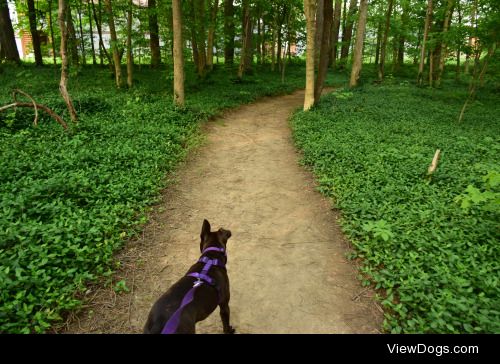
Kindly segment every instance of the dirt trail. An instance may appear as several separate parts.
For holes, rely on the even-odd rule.
[[[344,258],[348,249],[328,203],[315,189],[311,175],[298,164],[299,156],[293,145],[287,119],[294,109],[303,105],[303,91],[291,95],[265,99],[230,111],[221,118],[207,124],[207,143],[197,150],[179,170],[176,183],[165,192],[164,201],[156,210],[141,239],[131,243],[120,255],[122,266],[118,279],[125,279],[132,292],[128,294],[115,294],[111,288],[89,291],[90,306],[68,324],[67,332],[141,332],[152,304],[169,286],[183,275],[199,256],[199,235],[203,219],[208,218],[214,230],[222,226],[234,233],[228,244],[228,270],[231,286],[231,323],[239,333],[378,333],[382,319],[380,309],[373,301],[373,291],[363,289],[357,280],[355,267]],[[222,333],[222,327],[217,309],[207,320],[197,324],[197,333]]]

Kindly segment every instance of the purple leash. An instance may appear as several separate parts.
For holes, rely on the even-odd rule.
[[[214,279],[208,276],[208,272],[211,266],[225,267],[225,263],[217,259],[211,259],[203,255],[204,254],[209,251],[223,252],[226,257],[228,257],[224,248],[209,247],[202,252],[202,257],[197,261],[205,264],[200,273],[195,272],[187,274],[187,276],[197,278],[192,287],[183,298],[180,306],[169,319],[162,330],[161,334],[172,334],[176,332],[180,322],[180,318],[184,307],[193,301],[196,288],[203,284],[205,282],[212,286],[215,286]]]

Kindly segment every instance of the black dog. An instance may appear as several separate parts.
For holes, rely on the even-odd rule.
[[[235,331],[230,324],[230,315],[229,302],[230,296],[229,281],[225,265],[227,261],[226,252],[227,241],[231,236],[231,231],[222,229],[211,233],[209,221],[204,220],[201,233],[200,250],[202,254],[199,261],[190,268],[185,276],[178,281],[156,301],[149,314],[144,330],[144,334],[177,333],[195,334],[195,323],[206,319],[219,304],[224,333],[231,334]]]

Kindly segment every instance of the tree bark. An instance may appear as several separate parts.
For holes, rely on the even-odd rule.
[[[133,62],[132,43],[131,39],[132,27],[132,13],[133,5],[132,0],[129,0],[127,12],[127,69],[127,84],[130,89],[133,85]]]
[[[338,52],[338,44],[340,27],[342,0],[335,0],[335,4],[333,20],[332,31],[332,46],[331,65],[332,69],[336,69],[336,63]]]
[[[367,17],[368,1],[366,0],[361,0],[360,5],[360,11],[356,35],[354,54],[349,87],[353,88],[357,86],[358,81],[362,66],[364,37],[365,33]]]
[[[172,0],[173,35],[174,61],[174,103],[182,108],[185,104],[184,85],[184,65],[183,48],[182,25],[182,9],[180,0]]]
[[[247,68],[247,60],[248,62],[247,52],[249,52],[248,48],[252,46],[248,42],[249,38],[248,33],[251,32],[251,28],[250,7],[249,0],[243,0],[242,3],[243,18],[242,19],[242,45],[240,57],[240,62],[238,72],[238,78],[242,79],[245,72]]]
[[[441,44],[441,50],[439,60],[439,68],[436,80],[436,87],[441,86],[442,75],[443,75],[446,57],[447,55],[447,44],[445,38],[447,33],[449,29],[451,18],[452,17],[455,0],[448,0],[445,12],[445,17],[443,25]]]
[[[315,51],[315,68],[318,69],[320,61],[320,55],[322,48],[323,33],[324,29],[323,25],[324,19],[324,14],[325,0],[317,0],[316,15],[316,21],[315,44],[316,44]],[[318,88],[317,81],[315,87]],[[325,1],[330,2],[330,0]]]
[[[424,31],[423,38],[421,46],[421,52],[420,61],[417,79],[417,84],[421,86],[423,83],[423,73],[425,61],[425,50],[430,26],[432,17],[433,5],[433,0],[428,0],[426,16],[424,27]]]
[[[382,81],[384,77],[385,60],[387,45],[388,36],[390,25],[390,21],[392,13],[393,4],[393,0],[388,0],[388,8],[386,14],[385,24],[385,28],[382,40],[381,47],[380,61],[378,71],[378,77],[379,81]]]
[[[205,45],[205,6],[204,0],[191,0],[192,10],[193,24],[192,29],[194,30],[193,35],[194,40],[193,47],[196,47],[197,55],[196,64],[198,76],[203,79],[206,75],[207,65],[207,57]]]
[[[161,59],[160,48],[159,32],[158,19],[157,11],[156,0],[148,0],[148,10],[149,28],[150,38],[151,62],[151,67],[156,68],[160,66]]]
[[[354,21],[354,17],[357,11],[357,0],[351,0],[349,4],[349,8],[348,13],[346,16],[345,27],[343,28],[342,41],[341,55],[340,59],[342,63],[342,67],[344,67],[347,61],[352,36]]]
[[[100,60],[101,66],[103,63],[103,59],[102,54],[104,54],[110,66],[112,65],[112,60],[103,43],[101,17],[101,1],[99,0],[99,17],[96,11],[95,6],[93,1],[90,2],[91,4],[95,22],[98,33],[99,42]]]
[[[317,27],[317,29],[321,34],[320,53],[317,78],[316,80],[314,93],[315,103],[319,101],[327,74],[329,59],[331,52],[331,44],[332,46],[331,37],[332,33],[331,31],[333,20],[333,2],[329,0],[325,0],[323,6],[322,13],[323,19],[322,24],[322,28]]]
[[[314,105],[314,77],[315,41],[315,34],[316,26],[315,22],[316,6],[316,0],[304,0],[304,9],[306,20],[307,41],[306,50],[306,85],[304,103],[304,110],[307,111]]]
[[[61,68],[61,76],[59,86],[60,91],[63,98],[67,106],[72,121],[76,123],[78,121],[75,109],[72,102],[71,98],[67,90],[68,74],[68,61],[67,52],[68,34],[66,20],[67,22],[67,16],[66,12],[68,9],[67,4],[65,0],[58,0],[59,9],[58,10],[58,18],[59,26],[61,33],[61,41],[60,52],[62,65]]]
[[[1,46],[5,59],[19,64],[20,62],[19,54],[15,40],[14,32],[10,16],[7,0],[0,0],[0,32],[2,35],[0,38]]]
[[[72,15],[71,7],[69,1],[66,4],[67,9],[66,11],[67,21],[68,41],[68,45],[70,49],[71,53],[71,60],[73,65],[79,68],[79,60],[77,40],[76,33],[73,22]]]
[[[57,66],[56,57],[55,41],[54,34],[53,26],[52,13],[52,0],[48,0],[48,7],[49,25],[49,29],[51,37],[51,45],[53,58],[53,62],[54,66]]]
[[[213,68],[213,53],[215,33],[217,22],[217,15],[219,3],[219,0],[214,0],[210,7],[210,16],[208,32],[207,49],[207,68],[211,71]],[[208,2],[211,3],[211,1]]]
[[[92,12],[90,2],[88,2],[87,5],[87,9],[89,21],[89,29],[90,41],[91,45],[92,57],[93,65],[95,65],[97,64],[95,51],[94,41],[94,37],[92,21]]]
[[[408,12],[409,10],[409,1],[408,3],[404,3],[401,18],[402,26],[401,30],[401,34],[399,35],[399,39],[397,59],[394,70],[397,72],[401,69],[400,68],[404,63],[405,43],[409,20]]]
[[[36,27],[36,12],[34,2],[34,0],[28,0],[27,2],[28,6],[28,10],[30,30],[32,38],[32,42],[35,58],[35,62],[36,66],[43,66],[43,61],[42,57],[40,39],[38,31]]]
[[[83,65],[86,65],[86,55],[84,41],[84,37],[82,21],[81,14],[82,11],[80,2],[77,2],[78,6],[77,7],[77,11],[79,23],[80,37],[80,41],[82,56]]]
[[[379,63],[380,59],[380,50],[382,34],[382,24],[380,21],[378,24],[377,32],[377,36],[375,52],[375,63],[376,67]]]
[[[227,67],[232,67],[234,63],[234,42],[235,34],[234,11],[234,7],[233,0],[224,0],[224,54],[225,60],[224,62]]]
[[[118,42],[115,27],[113,11],[112,7],[111,0],[105,0],[106,11],[108,15],[108,19],[110,31],[111,44],[113,55],[113,60],[115,71],[115,77],[116,87],[120,89],[122,81],[121,78],[121,63],[120,56],[118,48]]]

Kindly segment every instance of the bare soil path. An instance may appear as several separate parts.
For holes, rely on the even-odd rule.
[[[302,105],[303,91],[291,95],[269,98],[229,111],[222,117],[206,124],[207,142],[191,155],[176,175],[176,182],[165,191],[164,202],[158,206],[141,239],[128,244],[119,257],[122,267],[118,273],[118,279],[125,279],[132,292],[117,294],[110,288],[93,289],[88,292],[89,305],[83,312],[72,317],[67,327],[67,332],[119,333],[141,332],[152,304],[169,286],[183,275],[199,256],[199,236],[203,219],[208,219],[215,230],[222,226],[233,231],[228,244],[228,270],[231,286],[231,323],[239,333],[379,333],[382,317],[381,308],[373,301],[373,292],[362,287],[356,277],[356,268],[344,256],[349,249],[326,199],[316,192],[311,174],[298,164],[300,157],[293,145],[288,120],[293,110]],[[197,324],[197,333],[222,333],[222,327],[217,309],[207,320]]]

